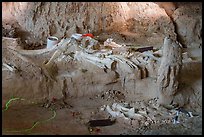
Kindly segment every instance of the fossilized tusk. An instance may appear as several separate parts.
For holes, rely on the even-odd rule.
[[[85,53],[81,51],[76,51],[76,53],[74,59],[79,60],[86,60],[90,62],[95,65],[96,65],[101,68],[107,68],[104,66],[107,66],[110,70],[111,68],[111,66],[114,61],[114,60],[109,59],[111,58],[104,58],[102,59],[93,55]]]
[[[118,60],[122,63],[125,63],[129,65],[129,67],[134,68],[138,68],[133,62],[119,55],[110,55],[107,57],[112,58],[116,60]]]
[[[64,45],[65,42],[70,42],[68,41],[70,40],[66,41],[66,39],[62,39],[60,42],[51,48],[47,49],[46,47],[46,49],[32,50],[26,50],[16,49],[15,47],[9,46],[7,47],[10,49],[15,51],[20,54],[25,55],[38,55],[47,53],[55,50],[59,48]]]
[[[54,48],[46,49],[32,50],[24,50],[16,49],[15,47],[9,46],[8,47],[8,48],[15,51],[20,54],[25,55],[38,55],[47,53],[56,49],[57,49],[57,46],[52,47]]]

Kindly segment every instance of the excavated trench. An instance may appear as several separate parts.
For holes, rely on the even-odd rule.
[[[69,2],[65,3],[55,2],[39,2],[35,3],[19,2],[2,2],[2,34],[2,123],[3,134],[44,134],[48,135],[69,134],[137,134],[154,134],[158,135],[163,134],[202,134],[202,14],[202,5],[199,3],[182,3],[163,2],[159,3],[147,2],[95,2],[91,3],[81,2]],[[179,86],[168,102],[168,100],[164,100],[164,106],[159,104],[159,100],[161,96],[159,90],[158,78],[161,72],[159,68],[164,57],[175,53],[169,50],[169,53],[162,52],[164,48],[166,36],[171,39],[180,43],[181,47],[182,65],[177,79],[177,72],[170,74],[172,70],[170,69],[166,76],[163,81],[174,85],[179,78]],[[57,36],[60,40],[57,47],[53,49],[46,49],[47,36]],[[113,117],[116,113],[113,108],[108,110],[114,103],[122,105],[129,105],[126,112],[120,111],[120,116]],[[82,34],[89,33],[93,34],[94,38],[86,37],[81,40],[71,39],[70,43],[68,42],[75,33]],[[154,49],[143,52],[139,52],[134,49],[150,47]],[[178,119],[179,123],[174,123],[179,108],[184,111],[180,111]],[[101,120],[105,119],[105,126],[101,126],[97,120]],[[107,121],[110,117],[113,122],[110,126]],[[90,120],[94,120],[96,126],[90,125]],[[50,60],[53,55],[57,55],[54,60]],[[171,42],[169,46],[175,46]],[[188,115],[191,111],[192,117]],[[166,94],[170,94],[171,90]],[[134,115],[132,111],[134,108]]]

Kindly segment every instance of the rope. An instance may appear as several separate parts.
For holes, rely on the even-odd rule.
[[[26,132],[30,131],[39,124],[42,123],[47,122],[55,118],[56,116],[56,111],[52,109],[51,110],[53,113],[52,117],[51,117],[48,119],[44,120],[40,120],[36,122],[34,122],[31,128],[29,128],[18,130],[7,130],[4,132]],[[6,104],[6,108],[1,111],[4,112],[7,110],[8,110],[9,106],[12,101],[20,99],[20,100],[24,100],[26,99],[18,98],[13,98],[9,100]]]
[[[18,100],[19,99],[24,100],[26,99],[17,98],[13,98],[9,100],[6,104],[6,108],[1,111],[4,112],[7,110],[8,110],[9,104],[12,102],[10,101]]]

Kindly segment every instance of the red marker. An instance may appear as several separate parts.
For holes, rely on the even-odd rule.
[[[52,99],[52,102],[55,102],[57,100],[54,96]]]
[[[93,34],[89,33],[85,33],[87,34],[83,34],[82,37],[87,37],[88,36],[92,38],[94,37]]]

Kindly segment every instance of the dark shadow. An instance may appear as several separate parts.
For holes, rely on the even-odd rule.
[[[181,74],[180,79],[178,92],[175,95],[176,98],[176,95],[178,99],[178,97],[180,98],[179,100],[177,99],[177,100],[181,106],[186,107],[184,108],[189,108],[192,110],[196,111],[196,108],[198,111],[201,107],[200,105],[202,98],[202,90],[200,90],[200,89],[202,85],[202,62],[189,62],[184,64],[182,70],[181,69]]]
[[[193,84],[196,81],[200,79],[202,79],[202,62],[187,62],[189,63],[184,63],[182,68],[181,71],[181,79],[180,77],[181,83],[185,83],[189,85]]]

